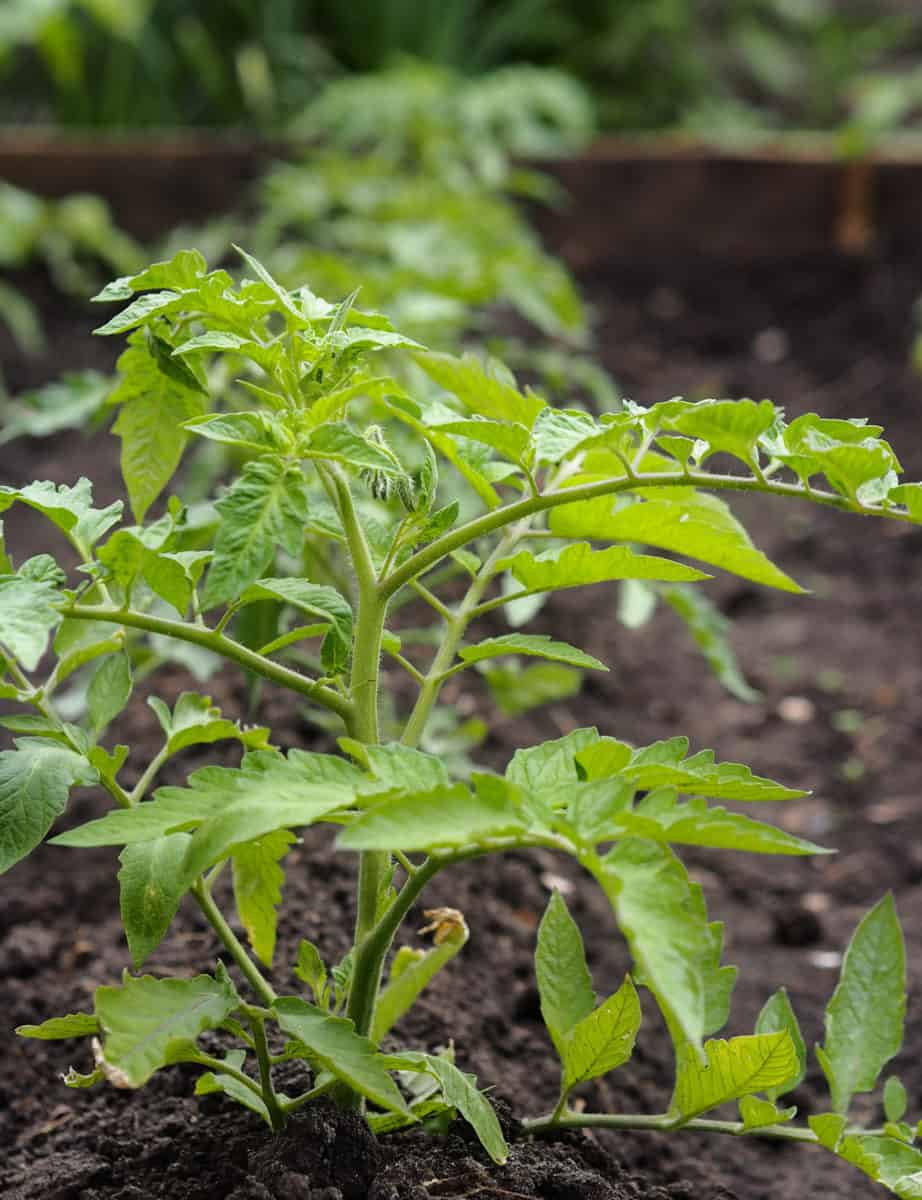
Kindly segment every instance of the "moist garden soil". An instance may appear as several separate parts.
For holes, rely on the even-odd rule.
[[[836,981],[840,954],[862,912],[892,888],[905,928],[915,988],[922,951],[922,635],[922,529],[848,518],[827,510],[744,497],[735,505],[761,546],[813,593],[800,600],[727,578],[706,586],[728,616],[743,669],[762,697],[750,705],[731,698],[712,677],[670,612],[632,633],[617,622],[612,592],[565,592],[539,616],[535,629],[565,637],[611,664],[611,673],[587,678],[582,695],[517,718],[492,716],[482,758],[498,768],[520,746],[588,724],[638,743],[686,732],[694,745],[813,792],[812,798],[760,814],[839,852],[813,861],[703,852],[687,854],[714,916],[726,924],[726,960],[740,967],[729,1034],[747,1033],[770,992],[786,984],[809,1046],[822,1038],[822,1009]],[[89,1007],[96,985],[116,982],[129,961],[117,917],[116,854],[45,847],[7,875],[0,888],[0,1195],[21,1200],[423,1200],[427,1197],[544,1197],[548,1200],[814,1200],[877,1197],[884,1190],[816,1148],[697,1134],[570,1134],[553,1141],[514,1140],[508,1165],[493,1167],[462,1122],[441,1139],[414,1131],[372,1142],[359,1122],[322,1105],[306,1112],[274,1141],[251,1115],[218,1097],[192,1098],[195,1071],[181,1067],[160,1072],[144,1091],[68,1091],[56,1077],[70,1065],[89,1069],[87,1044],[22,1041],[8,1033],[15,1025]],[[628,396],[645,403],[672,396],[770,396],[789,411],[865,416],[886,426],[911,478],[922,478],[922,381],[909,367],[914,301],[922,289],[922,267],[905,259],[825,257],[754,266],[702,260],[616,264],[583,279],[598,315],[597,350]],[[517,1115],[544,1112],[555,1099],[555,1061],[540,1019],[532,965],[536,927],[552,886],[560,886],[584,931],[597,988],[606,995],[618,986],[629,963],[605,900],[569,863],[540,851],[471,863],[438,877],[425,900],[464,910],[472,940],[397,1029],[398,1038],[428,1051],[453,1041],[458,1063],[490,1087],[511,1139]],[[290,972],[298,937],[308,936],[334,962],[347,948],[355,861],[329,852],[329,834],[312,830],[290,856],[273,983],[281,992],[298,987]],[[47,309],[50,352],[28,363],[3,341],[0,356],[11,389],[34,384],[76,365],[108,367],[114,347],[85,337],[95,314],[60,304],[33,277],[25,281]],[[101,502],[117,494],[117,468],[110,440],[69,435],[0,450],[3,482],[96,477]],[[662,1024],[648,1004],[634,1059],[583,1096],[590,1110],[658,1112],[668,1104],[672,1064]],[[195,908],[186,905],[146,969],[195,974],[213,961],[215,941]],[[266,688],[256,711],[283,747],[325,744],[292,701]],[[905,1047],[897,1063],[917,1119],[922,1090],[922,1004],[911,994]],[[144,763],[156,745],[155,718],[136,695],[118,733]],[[18,511],[7,524],[15,552],[35,552],[51,545],[54,531]],[[245,686],[229,672],[207,686],[229,715],[246,713]],[[826,1103],[817,1067],[793,1096],[803,1118]],[[104,798],[80,791],[66,819],[75,824],[103,811]],[[197,686],[176,667],[156,677],[163,694]],[[455,701],[486,713],[475,681]],[[858,1097],[856,1116],[880,1120],[875,1100]],[[191,755],[172,776],[207,760]],[[416,913],[405,936],[418,944]]]

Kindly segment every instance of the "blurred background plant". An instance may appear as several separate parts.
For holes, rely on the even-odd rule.
[[[412,0],[182,0],[5,0],[0,9],[0,77],[6,119],[119,129],[195,125],[279,131],[289,126],[330,80],[345,73],[378,71],[407,55],[475,77],[512,63],[533,63],[566,71],[590,89],[603,128],[623,131],[677,129],[746,135],[788,129],[834,130],[853,124],[902,128],[920,108],[919,73],[914,64],[922,47],[922,13],[916,4],[892,0],[583,0],[444,0],[432,4]]]

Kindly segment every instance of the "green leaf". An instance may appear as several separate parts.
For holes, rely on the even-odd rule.
[[[267,286],[278,302],[278,306],[285,317],[287,323],[295,328],[309,328],[310,322],[296,304],[292,294],[279,284],[261,262],[238,246],[234,245],[234,250],[239,254],[261,282]]]
[[[640,1004],[635,987],[628,975],[620,989],[576,1024],[565,1037],[562,1056],[564,1069],[563,1091],[567,1093],[580,1084],[604,1075],[631,1059],[636,1034],[641,1022]]]
[[[437,384],[457,397],[469,411],[481,417],[518,424],[531,429],[538,415],[547,406],[541,398],[530,392],[523,394],[517,390],[504,368],[493,362],[483,364],[472,355],[465,355],[461,360],[450,355],[431,353],[415,354],[415,360]]]
[[[182,302],[183,298],[180,293],[170,290],[149,292],[132,301],[128,306],[114,316],[107,322],[93,330],[94,335],[109,336],[124,333],[148,322],[151,317],[163,315],[175,310]]]
[[[804,590],[754,547],[748,535],[723,501],[716,497],[684,487],[643,489],[645,498],[618,502],[610,496],[559,506],[551,511],[549,522],[553,532],[566,537],[587,537],[600,540],[637,542],[655,546],[695,558],[761,584],[800,594]]]
[[[760,698],[760,693],[749,685],[743,675],[729,639],[731,623],[700,589],[679,585],[659,589],[659,593],[685,624],[694,641],[701,651],[714,674],[728,692],[741,701],[751,703]]]
[[[291,790],[289,794],[267,791],[273,784],[273,777],[267,774],[260,800],[255,805],[251,797],[235,799],[203,822],[195,831],[188,846],[183,864],[186,881],[190,884],[201,874],[230,853],[232,848],[286,828],[307,826],[350,802],[352,797],[328,786],[304,784]]]
[[[61,614],[54,605],[60,596],[53,585],[13,575],[0,577],[0,647],[21,663],[26,670],[35,670],[46,650],[50,632],[61,622]]]
[[[367,746],[356,744],[355,749],[361,751],[362,761],[373,774],[380,788],[419,791],[428,791],[452,786],[448,771],[443,761],[435,755],[427,753],[396,743],[383,746]]]
[[[767,1096],[772,1101],[797,1087],[806,1076],[807,1062],[805,1045],[796,1016],[792,1008],[785,989],[781,988],[772,995],[763,1007],[757,1019],[755,1029],[755,1034],[764,1034],[782,1031],[787,1032],[794,1048],[798,1064],[798,1070],[780,1086],[764,1089]]]
[[[301,1043],[312,1061],[384,1110],[410,1115],[406,1104],[370,1040],[357,1034],[350,1020],[331,1016],[322,1010],[296,997],[281,997],[274,1002],[273,1007],[283,1031]]]
[[[180,901],[188,886],[183,876],[182,865],[189,841],[188,834],[176,833],[124,847],[119,857],[120,910],[133,965],[136,971],[162,941],[178,909]]]
[[[235,351],[256,345],[252,340],[230,332],[217,330],[211,330],[193,337],[183,342],[172,351],[174,358],[197,352]],[[227,414],[231,416],[246,416],[251,414]]]
[[[585,728],[572,731],[560,738],[551,740],[536,746],[517,749],[506,770],[506,776],[509,781],[533,792],[550,791],[555,790],[559,792],[579,779],[576,763],[576,755],[599,740],[598,732],[593,728]]]
[[[125,707],[130,697],[133,684],[130,661],[124,650],[102,659],[93,674],[87,690],[87,705],[90,727],[97,737]]]
[[[524,668],[518,663],[501,667],[486,668],[483,677],[498,708],[506,715],[517,715],[544,704],[554,702],[578,694],[581,686],[582,673],[573,669],[553,662],[543,662]]]
[[[908,1096],[905,1086],[897,1076],[890,1076],[885,1083],[883,1094],[884,1113],[888,1122],[900,1122],[905,1115],[908,1105]]]
[[[104,1035],[103,1048],[107,1078],[118,1086],[133,1088],[141,1087],[153,1073],[169,1061],[167,1050],[172,1039],[195,1039],[203,1030],[216,1028],[239,1006],[240,1000],[225,972],[219,979],[202,974],[189,980],[155,978],[151,976],[126,977],[121,987],[99,987],[95,997],[95,1011]]]
[[[308,457],[324,459],[341,462],[359,471],[372,471],[395,477],[405,476],[406,472],[393,455],[388,453],[377,443],[357,432],[344,422],[336,422],[323,425],[313,431],[307,446],[303,448],[303,453]]]
[[[546,407],[539,412],[532,431],[532,439],[537,463],[557,464],[574,450],[588,437],[595,433],[597,428],[594,418],[587,413],[571,409],[561,409]]]
[[[542,1017],[562,1062],[565,1058],[567,1038],[576,1025],[592,1013],[596,1000],[586,960],[582,936],[559,893],[554,891],[539,925],[535,957],[535,965]]]
[[[868,1134],[858,1134],[843,1137],[836,1147],[837,1155],[856,1166],[871,1178],[882,1183],[886,1188],[903,1200],[918,1200],[922,1195],[922,1152],[899,1139]]]
[[[269,564],[279,543],[293,556],[301,551],[308,512],[308,500],[306,484],[300,469],[273,458],[263,458],[248,463],[243,472],[216,506],[221,518],[215,544],[215,556],[208,574],[202,603],[205,610],[236,598],[261,575]]]
[[[211,697],[192,692],[182,692],[177,700],[172,713],[158,697],[148,697],[148,704],[154,711],[167,738],[166,749],[171,756],[190,746],[213,743],[220,740],[236,739],[249,750],[268,749],[269,729],[260,726],[246,727],[223,717],[220,709],[212,704]]]
[[[828,1113],[808,1117],[808,1124],[810,1128],[817,1136],[821,1144],[827,1149],[835,1150],[839,1143],[847,1123],[843,1115]]]
[[[528,431],[523,425],[502,421],[497,421],[474,417],[470,419],[445,422],[432,427],[435,432],[470,439],[492,447],[504,458],[513,463],[523,463],[530,440]]]
[[[530,591],[552,591],[614,580],[645,579],[668,581],[693,581],[710,578],[706,574],[668,559],[639,554],[624,545],[596,551],[587,542],[579,542],[557,550],[547,551],[536,556],[526,550],[497,564],[497,571],[508,569],[519,583]]]
[[[118,809],[55,838],[55,844],[75,846],[123,845],[147,841],[173,832],[204,828],[201,838],[189,846],[189,854],[204,852],[211,846],[252,840],[276,829],[307,824],[327,812],[349,805],[354,797],[356,772],[347,763],[328,756],[291,751],[287,759],[279,754],[260,752],[246,755],[240,768],[205,767],[191,774],[185,787],[160,787],[152,800],[124,810]],[[335,774],[316,766],[315,760],[329,760],[342,768]]]
[[[678,803],[675,790],[663,788],[650,793],[632,810],[626,809],[614,814],[607,834],[609,838],[628,834],[656,841],[736,850],[754,853],[801,855],[828,853],[832,852],[776,827],[718,807],[709,808],[703,798],[693,799],[686,803]]]
[[[16,740],[15,749],[0,752],[0,873],[4,872],[31,852],[42,840],[55,820],[65,809],[70,788],[74,786],[91,786],[99,776],[82,755],[45,738],[23,738]]]
[[[374,803],[340,833],[337,843],[340,848],[353,850],[398,849],[408,852],[416,850],[448,850],[500,837],[512,837],[526,833],[525,817],[516,807],[507,791],[502,789],[473,793],[461,783],[451,787],[425,792],[400,795]]]
[[[138,291],[167,288],[184,289],[196,288],[207,272],[207,263],[201,253],[194,249],[183,249],[168,260],[156,262],[133,276],[123,276],[111,282],[91,299],[96,302],[111,302],[129,299]]]
[[[221,1093],[226,1095],[258,1115],[272,1128],[272,1121],[266,1105],[260,1096],[234,1077],[229,1075],[209,1071],[203,1073],[195,1083],[195,1095],[204,1095]]]
[[[381,990],[376,1007],[371,1037],[375,1044],[380,1044],[381,1040],[413,1005],[417,998],[433,979],[462,949],[469,939],[469,931],[463,916],[458,910],[442,908],[425,912],[433,920],[425,931],[434,933],[435,944],[425,952],[416,952],[404,947],[395,955],[387,985]]]
[[[81,477],[73,487],[48,481],[33,482],[21,489],[0,486],[0,513],[17,501],[24,503],[40,512],[71,537],[87,548],[91,547],[100,537],[120,519],[123,507],[122,501],[117,501],[103,509],[93,509],[92,504],[92,485],[87,478]]]
[[[773,1102],[750,1095],[741,1098],[739,1102],[740,1114],[746,1132],[785,1122],[793,1118],[798,1110],[793,1106],[783,1110],[777,1108]]]
[[[96,371],[67,371],[59,378],[34,390],[18,394],[15,400],[9,404],[0,438],[0,446],[21,436],[44,437],[68,429],[84,429],[90,426],[102,409],[111,384],[109,378]]]
[[[154,592],[173,607],[182,616],[186,614],[204,558],[210,557],[210,552],[181,552],[177,554],[162,553],[149,547],[133,531],[117,530],[97,552],[98,559],[107,568],[109,575],[129,596],[138,578],[142,578]]]
[[[507,1161],[509,1150],[494,1110],[484,1095],[477,1087],[476,1077],[461,1071],[445,1057],[414,1052],[405,1052],[392,1060],[400,1063],[402,1069],[414,1068],[429,1074],[437,1080],[444,1100],[459,1112],[472,1127],[484,1148],[495,1163],[501,1165]]]
[[[731,763],[715,763],[713,751],[705,750],[686,758],[689,742],[683,737],[676,737],[633,750],[624,743],[605,738],[596,745],[582,749],[578,756],[579,763],[588,778],[598,778],[617,773],[639,790],[648,791],[664,787],[671,787],[686,795],[751,802],[778,801],[801,798],[808,793],[785,787],[769,779],[753,775],[747,766]]]
[[[673,1103],[683,1120],[688,1120],[726,1102],[782,1085],[798,1071],[797,1055],[786,1031],[771,1034],[742,1036],[728,1040],[716,1039],[705,1043],[706,1065],[700,1064],[692,1053],[683,1054],[680,1062]]]
[[[327,1007],[326,1000],[328,988],[328,972],[319,951],[315,945],[306,939],[301,939],[298,946],[297,961],[293,971],[297,978],[308,985],[319,1007]]]
[[[182,425],[204,411],[204,400],[200,391],[165,373],[143,339],[137,338],[118,359],[119,382],[109,398],[110,403],[122,406],[112,431],[122,439],[121,467],[135,519],[141,523],[149,507],[175,475],[188,437]]]
[[[345,666],[351,652],[352,642],[353,616],[349,604],[337,590],[329,586],[313,584],[303,579],[282,577],[275,579],[259,579],[245,590],[240,598],[241,605],[260,599],[274,599],[290,605],[310,616],[319,617],[329,623],[329,630],[321,647],[321,659],[324,670],[332,674],[338,674]]]
[[[706,451],[694,455],[700,463],[714,453],[723,452],[740,459],[750,466],[758,461],[757,443],[759,438],[771,428],[779,414],[776,406],[766,399],[758,403],[748,399],[736,400],[707,400],[696,403],[662,424],[664,428],[707,443]]]
[[[14,1032],[19,1036],[46,1040],[57,1040],[88,1036],[99,1032],[99,1022],[95,1014],[77,1013],[61,1017],[51,1018],[37,1025],[33,1024],[19,1025]]]
[[[696,1050],[700,1046],[706,1024],[705,968],[711,956],[712,936],[698,889],[691,884],[684,866],[667,847],[636,838],[625,838],[604,857],[597,877],[609,900],[646,986],[652,991],[671,1026]]]
[[[191,419],[185,423],[186,431],[216,443],[244,448],[258,454],[275,453],[285,453],[293,449],[293,441],[279,421],[269,414],[257,412],[235,412],[224,414],[209,414]]]
[[[872,1090],[883,1067],[898,1051],[902,1043],[906,1001],[905,986],[905,947],[892,896],[888,893],[859,923],[845,954],[838,984],[825,1012],[825,1044],[817,1049],[817,1055],[830,1087],[834,1111],[846,1115],[853,1094]]]
[[[458,656],[464,663],[473,663],[489,659],[511,655],[535,656],[581,668],[587,668],[608,671],[608,667],[598,659],[566,643],[555,641],[547,635],[533,635],[513,633],[487,639],[473,646],[465,647],[459,650]]]
[[[281,900],[281,889],[286,875],[278,863],[296,840],[295,835],[286,830],[278,830],[263,837],[236,847],[232,857],[234,896],[237,910],[255,955],[267,966],[271,967],[274,955],[277,921],[276,909]]]

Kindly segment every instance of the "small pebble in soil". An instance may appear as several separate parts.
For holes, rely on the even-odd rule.
[[[803,724],[812,720],[815,714],[815,707],[812,701],[805,697],[799,696],[789,696],[782,699],[777,706],[777,713],[783,721],[795,724]]]

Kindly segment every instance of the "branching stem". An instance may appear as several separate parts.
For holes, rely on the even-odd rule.
[[[679,1125],[671,1114],[611,1114],[554,1112],[538,1118],[526,1119],[521,1123],[525,1132],[534,1135],[550,1133],[563,1129],[595,1128],[625,1130],[645,1130],[663,1132],[681,1130],[751,1136],[773,1139],[815,1143],[819,1140],[812,1130],[780,1124],[771,1125],[746,1131],[742,1122],[727,1121],[697,1117]]]
[[[140,629],[155,634],[160,634],[197,645],[238,664],[258,675],[337,713],[348,723],[352,713],[352,702],[332,689],[257,653],[223,634],[210,629],[129,609],[74,603],[62,608],[63,617],[80,620],[99,621]]]

